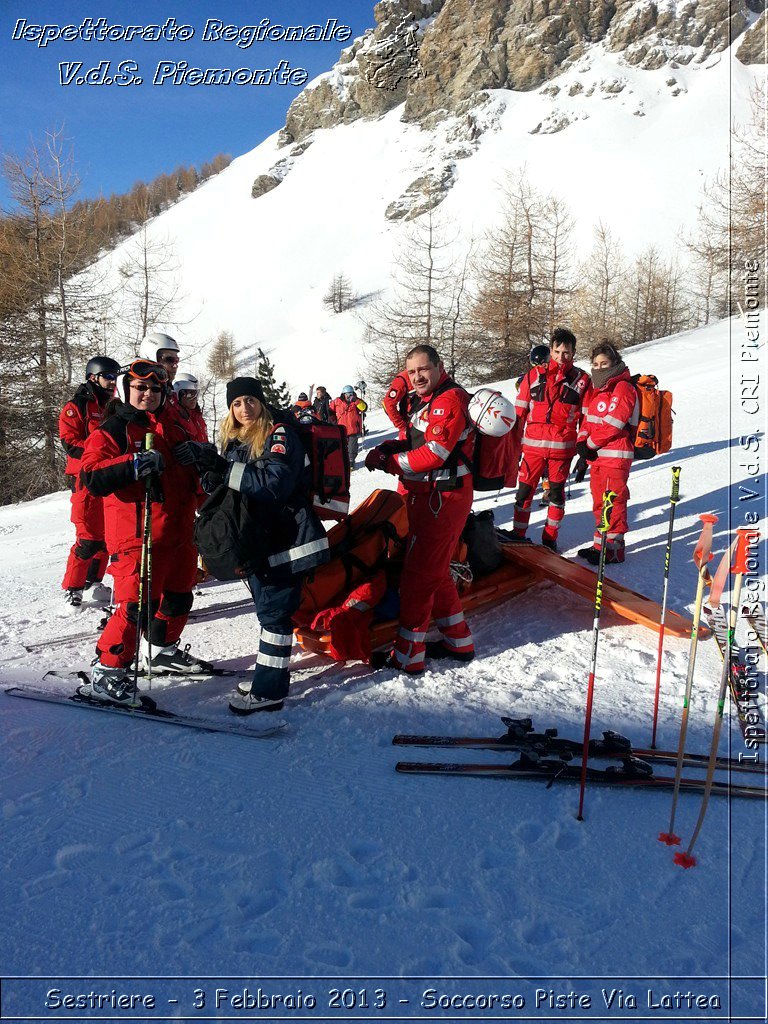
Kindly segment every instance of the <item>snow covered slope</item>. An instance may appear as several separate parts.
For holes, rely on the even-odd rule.
[[[591,246],[593,229],[601,220],[633,255],[652,243],[668,254],[679,245],[678,231],[693,227],[703,182],[727,164],[729,118],[746,118],[749,92],[759,71],[737,62],[730,49],[702,64],[643,71],[596,43],[574,65],[536,91],[490,90],[486,101],[471,110],[476,138],[467,142],[467,118],[452,116],[427,130],[401,120],[402,105],[379,118],[315,131],[294,156],[272,136],[149,225],[149,243],[169,247],[178,266],[181,302],[173,323],[155,325],[177,336],[193,369],[204,371],[206,346],[221,330],[231,330],[239,346],[272,350],[279,378],[286,378],[294,393],[320,382],[335,392],[366,374],[360,343],[364,331],[356,310],[334,316],[321,302],[335,273],[343,272],[358,295],[372,297],[389,287],[393,251],[406,228],[403,221],[388,220],[384,212],[420,175],[448,173],[455,181],[439,210],[463,241],[478,239],[497,216],[505,179],[525,167],[532,183],[565,199],[577,220],[578,249],[584,256]],[[282,163],[289,169],[279,186],[256,199],[250,197],[254,180]],[[115,286],[121,283],[116,271],[132,247],[129,240],[107,258]],[[122,334],[128,339],[135,334],[133,323]]]
[[[202,733],[21,701],[0,694],[2,829],[0,856],[0,942],[4,974],[243,976],[274,991],[327,992],[337,978],[358,976],[346,986],[359,990],[365,976],[421,976],[406,992],[523,992],[533,1016],[536,990],[593,992],[593,1019],[632,1019],[644,1013],[689,1020],[693,1011],[649,1011],[646,993],[686,991],[719,997],[721,1011],[762,1018],[762,987],[735,982],[730,1005],[725,976],[764,974],[765,809],[761,803],[714,800],[697,849],[699,867],[683,873],[655,837],[669,822],[669,795],[590,789],[583,824],[575,820],[577,791],[568,785],[396,776],[394,732],[494,735],[500,715],[531,716],[538,727],[557,726],[563,736],[580,736],[591,643],[592,606],[553,585],[542,585],[471,621],[479,656],[467,667],[438,663],[417,680],[352,665],[343,670],[307,656],[298,661],[284,735],[264,742]],[[725,549],[727,514],[744,521],[736,489],[748,472],[738,468],[738,443],[727,397],[729,335],[738,336],[738,320],[632,350],[627,357],[632,370],[654,371],[675,394],[676,451],[632,470],[628,561],[609,570],[614,578],[657,599],[660,595],[671,464],[683,464],[669,606],[689,612],[696,581],[691,559],[699,512],[719,511],[716,552]],[[88,606],[75,618],[65,617],[58,587],[72,533],[65,493],[0,510],[3,567],[0,686],[40,679],[45,669],[87,666],[91,642],[54,646],[54,638],[96,625],[100,613]],[[600,643],[593,729],[617,728],[643,747],[649,745],[656,635],[606,614]],[[253,664],[255,619],[248,608],[233,608],[212,619],[190,623],[184,635],[196,652],[237,668]],[[706,750],[721,665],[712,640],[700,644],[688,748]],[[669,749],[676,743],[688,643],[670,638],[665,645],[659,744]],[[156,684],[155,695],[168,708],[226,718],[226,682]],[[591,534],[588,490],[574,486],[562,538],[570,554]],[[205,585],[195,607],[244,598],[240,585]],[[641,1009],[604,1008],[601,986],[636,993]],[[677,825],[687,840],[699,807],[697,796],[682,796]],[[355,471],[354,501],[392,479]],[[510,522],[512,493],[478,502]],[[721,754],[745,749],[734,720],[723,738]],[[372,415],[370,445],[387,431],[382,415]],[[2,1008],[12,1014],[20,1004],[6,981]],[[465,760],[503,761],[504,755],[471,753]],[[264,982],[266,975],[303,976],[295,982]],[[88,991],[96,983],[70,982],[63,991]],[[756,508],[765,513],[764,476]],[[183,989],[190,1014],[194,982]],[[427,750],[408,759],[433,759]]]

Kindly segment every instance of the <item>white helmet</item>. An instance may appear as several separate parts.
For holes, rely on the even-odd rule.
[[[515,424],[516,416],[514,405],[500,391],[490,388],[482,388],[475,393],[470,402],[468,411],[471,420],[482,435],[501,437],[508,433]]]
[[[194,391],[199,390],[199,385],[198,378],[189,373],[181,373],[176,376],[173,385],[174,390],[177,395],[181,391],[187,390]]]
[[[170,350],[179,353],[179,347],[176,341],[170,336],[166,334],[158,332],[152,332],[145,336],[140,345],[138,355],[146,360],[157,361],[159,350]]]

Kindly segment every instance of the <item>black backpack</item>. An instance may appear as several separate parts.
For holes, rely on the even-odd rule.
[[[494,515],[492,510],[485,510],[478,513],[470,512],[463,532],[462,537],[467,546],[467,559],[474,577],[480,577],[491,573],[500,567],[504,559],[499,539],[494,526]]]
[[[249,514],[247,497],[223,484],[211,494],[200,509],[194,530],[194,541],[209,573],[215,578],[222,581],[241,579],[257,571],[265,565],[268,551],[268,535],[263,526]]]

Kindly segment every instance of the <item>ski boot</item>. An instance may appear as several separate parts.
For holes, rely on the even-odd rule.
[[[78,609],[82,606],[83,594],[83,590],[79,588],[70,588],[64,593],[65,603],[73,608]]]
[[[450,647],[440,640],[435,640],[426,642],[425,658],[430,659],[451,659],[460,662],[469,663],[475,658],[475,651],[463,651],[457,648]]]
[[[281,710],[284,705],[284,699],[263,697],[254,694],[249,691],[244,694],[238,686],[231,696],[229,702],[229,710],[236,715],[245,716],[262,712],[273,712]]]
[[[541,545],[554,553],[560,553],[557,545],[556,539],[546,534],[543,534],[541,540]]]
[[[78,690],[78,694],[106,703],[110,703],[128,707],[142,707],[143,703],[140,694],[135,690],[133,681],[130,677],[126,668],[105,666],[98,662],[92,668],[90,689],[88,693],[85,685]]]
[[[179,641],[174,644],[157,649],[152,649],[151,662],[146,653],[144,657],[144,665],[148,671],[151,667],[152,674],[202,674],[209,673],[215,667],[211,663],[195,657],[190,654],[190,645],[186,645],[182,650],[179,646]]]
[[[591,565],[596,566],[599,564],[600,554],[599,549],[592,546],[581,549],[578,550],[577,555],[586,561]]]

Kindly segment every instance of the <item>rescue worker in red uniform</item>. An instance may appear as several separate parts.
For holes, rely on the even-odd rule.
[[[385,442],[368,453],[366,468],[396,474],[406,488],[409,529],[400,586],[399,633],[386,664],[412,674],[423,672],[425,657],[451,657],[467,662],[474,657],[473,641],[450,570],[450,560],[471,508],[473,497],[471,464],[475,434],[468,412],[470,396],[446,374],[438,353],[432,346],[420,345],[408,352],[406,368],[414,394],[411,401],[407,442]],[[425,641],[431,620],[440,631],[442,639],[427,645]]]
[[[584,411],[584,398],[589,386],[589,376],[573,364],[577,340],[569,329],[557,328],[550,338],[550,360],[544,365],[534,365],[522,379],[516,399],[517,425],[522,444],[522,454],[514,512],[513,539],[521,540],[525,537],[530,517],[532,500],[540,478],[545,474],[549,482],[548,513],[542,535],[542,544],[556,552],[558,534],[565,510],[565,484],[576,448],[578,430]]]
[[[412,390],[407,370],[403,370],[395,376],[388,387],[382,403],[385,413],[398,431],[398,438],[403,439],[407,436],[408,424],[408,405]]]
[[[580,430],[577,447],[579,458],[576,469],[576,481],[583,480],[588,464],[596,527],[592,546],[578,550],[578,555],[594,565],[598,565],[601,536],[598,530],[602,516],[603,494],[608,489],[616,493],[606,538],[606,563],[622,563],[625,558],[625,536],[628,530],[627,505],[629,497],[628,478],[634,455],[634,442],[639,420],[639,400],[628,369],[615,347],[610,342],[602,341],[591,352],[592,363],[591,388],[587,396],[587,411]]]
[[[189,440],[204,443],[209,441],[207,427],[198,402],[199,389],[198,380],[194,375],[187,373],[177,374],[173,387],[177,400],[177,404],[174,410],[179,423],[189,436]]]
[[[358,406],[358,398],[352,385],[346,385],[342,390],[340,397],[331,402],[330,408],[338,424],[346,428],[350,466],[353,467],[359,450],[359,445],[363,430],[363,421],[362,414]]]
[[[65,473],[72,478],[71,518],[76,530],[76,541],[70,552],[62,584],[67,602],[74,607],[82,605],[83,590],[94,584],[94,597],[108,597],[107,588],[100,585],[106,569],[107,555],[104,540],[104,525],[102,499],[89,493],[80,479],[80,463],[85,443],[89,435],[101,425],[107,403],[114,394],[115,384],[120,367],[116,361],[107,357],[94,357],[86,364],[86,380],[62,409],[59,419],[59,436],[67,458]]]
[[[197,558],[192,539],[198,481],[195,469],[179,464],[172,448],[189,439],[178,424],[176,413],[165,406],[167,374],[161,365],[140,359],[121,369],[117,384],[117,397],[112,414],[88,437],[82,459],[82,477],[90,492],[104,499],[105,537],[109,557],[109,570],[114,579],[115,609],[97,643],[98,660],[92,670],[92,696],[107,702],[123,704],[137,701],[129,671],[135,653],[138,621],[145,631],[147,610],[138,606],[144,504],[148,476],[151,484],[152,606],[149,610],[153,671],[202,672],[212,667],[178,648],[178,641],[192,605],[192,589],[196,575]],[[145,450],[145,434],[153,434],[153,449]]]

